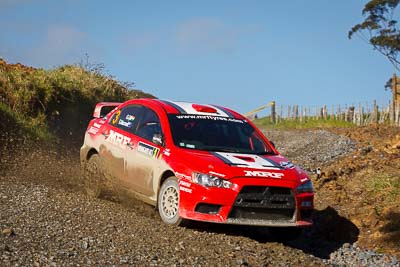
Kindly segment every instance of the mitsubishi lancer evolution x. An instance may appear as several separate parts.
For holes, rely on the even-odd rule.
[[[314,196],[312,183],[306,172],[293,164],[278,152],[274,146],[249,119],[230,109],[215,105],[171,101],[155,99],[135,99],[120,103],[106,102],[98,103],[94,111],[94,117],[89,123],[80,152],[81,164],[88,177],[88,190],[96,195],[101,191],[98,170],[109,173],[113,180],[140,199],[156,207],[163,222],[172,225],[178,225],[185,220],[193,220],[219,223],[276,227],[287,229],[300,228],[312,225],[313,198]]]

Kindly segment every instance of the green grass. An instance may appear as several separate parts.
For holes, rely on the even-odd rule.
[[[20,113],[13,111],[10,107],[5,104],[0,102],[0,130],[3,132],[7,132],[13,135],[17,135],[28,140],[33,140],[50,141],[55,140],[55,137],[48,129],[45,116],[41,113],[34,117],[26,116]]]
[[[355,127],[356,125],[352,123],[344,121],[332,119],[319,119],[307,118],[302,121],[298,120],[281,120],[275,124],[272,123],[270,117],[265,117],[263,118],[257,119],[253,121],[257,126],[265,126],[269,128],[278,129],[301,129],[324,128],[330,128],[337,127],[342,128]]]
[[[384,199],[385,201],[390,202],[394,202],[400,195],[400,176],[392,176],[388,174],[380,174],[372,176],[366,183],[365,186],[369,196],[372,198],[380,197]]]
[[[53,135],[63,138],[81,138],[94,109],[96,103],[106,101],[122,102],[128,99],[143,97],[155,98],[152,95],[132,88],[133,83],[121,82],[110,75],[103,73],[101,69],[86,68],[78,65],[66,65],[49,70],[32,68],[19,64],[8,64],[0,58],[0,115],[14,125],[15,130],[4,122],[0,122],[0,130],[11,132],[18,132],[18,136],[31,137],[35,139],[51,139]]]

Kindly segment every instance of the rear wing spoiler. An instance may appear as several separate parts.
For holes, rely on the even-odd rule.
[[[94,118],[101,118],[108,114],[112,109],[120,105],[122,103],[116,102],[101,102],[97,104],[94,110],[93,115]]]

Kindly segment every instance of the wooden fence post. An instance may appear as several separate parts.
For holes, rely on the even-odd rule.
[[[302,106],[300,106],[299,110],[299,114],[300,122],[303,122],[303,115],[302,110]]]
[[[275,103],[276,105],[275,101],[272,101],[271,104],[271,121],[274,125],[276,122],[276,118]]]
[[[396,74],[393,74],[392,79],[392,95],[393,93],[391,108],[390,117],[390,121],[393,125],[395,122],[396,104],[396,100],[397,86],[397,78]]]
[[[400,81],[396,74],[393,74],[392,83],[393,101],[392,99],[393,105],[393,111],[392,109],[393,115],[393,120],[394,124],[399,125],[400,123],[399,115],[400,113]]]
[[[296,120],[298,119],[298,107],[299,106],[295,105],[293,107],[293,119]]]
[[[315,111],[315,119],[318,120],[319,116],[318,106],[317,108],[316,106]]]
[[[348,108],[348,112],[347,121],[352,122],[354,122],[354,112],[355,114],[354,110],[355,110],[354,106],[351,106]]]
[[[379,120],[379,116],[377,102],[378,101],[374,100],[373,109],[373,123],[377,124]]]
[[[326,104],[323,108],[322,112],[323,114],[323,119],[325,119],[325,121],[328,117],[328,110]]]

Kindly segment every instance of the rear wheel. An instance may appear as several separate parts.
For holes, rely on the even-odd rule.
[[[165,180],[160,189],[158,197],[158,201],[157,205],[160,216],[163,222],[169,225],[179,225],[182,223],[182,219],[179,215],[179,203],[180,197],[178,179],[173,176]]]
[[[104,179],[104,174],[102,171],[101,164],[101,160],[98,154],[93,154],[89,159],[85,165],[84,172],[84,188],[86,192],[86,194],[92,197],[96,198],[100,196],[101,195]]]

